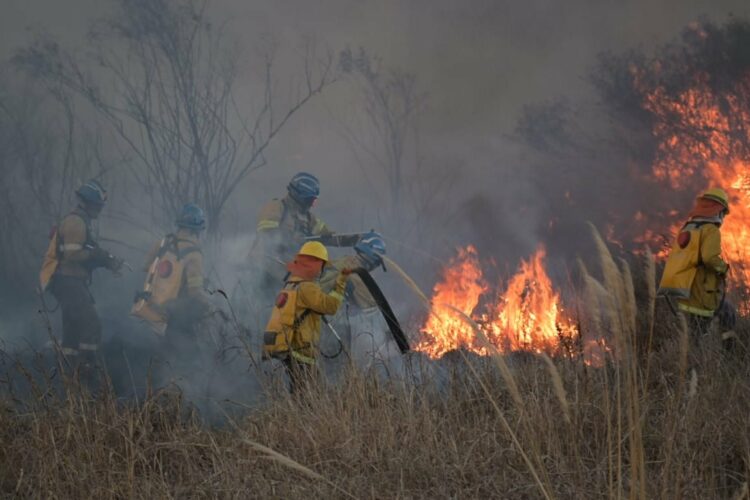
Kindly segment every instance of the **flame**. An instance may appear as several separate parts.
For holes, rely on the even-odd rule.
[[[431,358],[437,358],[450,350],[462,348],[485,354],[483,347],[479,347],[473,327],[456,313],[457,310],[469,317],[473,317],[474,310],[479,303],[480,297],[490,289],[484,280],[476,249],[472,245],[458,251],[458,255],[452,259],[443,271],[442,280],[434,286],[431,311],[422,330],[424,334],[420,343],[416,346],[416,350],[424,352]]]
[[[671,95],[662,85],[647,89],[643,70],[632,69],[635,86],[643,95],[643,107],[652,114],[654,119],[652,132],[658,143],[656,159],[652,167],[654,176],[676,190],[695,189],[696,176],[702,188],[723,187],[730,195],[731,211],[722,227],[723,258],[729,263],[734,274],[731,281],[733,289],[743,297],[749,297],[746,283],[750,285],[750,268],[744,265],[746,248],[750,248],[750,160],[750,111],[744,106],[750,93],[750,76],[742,77],[730,88],[718,93],[711,88],[708,76],[697,75],[689,88]],[[672,233],[676,234],[684,220],[675,217],[671,222]],[[741,309],[750,312],[750,302],[744,299]]]
[[[461,250],[444,270],[442,280],[434,286],[431,311],[422,329],[422,339],[415,349],[427,354],[430,358],[438,358],[450,350],[463,349],[485,356],[490,352],[483,340],[477,337],[473,327],[455,311],[460,311],[474,320],[488,341],[500,352],[524,351],[555,354],[559,351],[563,340],[577,338],[577,329],[562,308],[559,294],[555,290],[544,266],[546,251],[542,246],[527,260],[522,261],[517,272],[508,282],[503,293],[497,294],[485,281],[476,250],[471,246]]]

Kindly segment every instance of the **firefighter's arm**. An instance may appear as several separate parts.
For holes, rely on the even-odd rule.
[[[116,272],[122,267],[123,261],[115,257],[105,250],[96,245],[87,244],[86,224],[80,217],[72,215],[63,219],[60,229],[60,234],[62,238],[61,248],[64,260],[70,262],[81,262],[90,269],[94,269],[100,267],[105,267]]]
[[[729,266],[721,257],[721,239],[720,230],[715,226],[709,224],[706,228],[701,244],[701,260],[704,266],[719,274],[726,274]]]
[[[323,292],[318,284],[311,282],[302,282],[299,287],[299,293],[298,298],[301,306],[320,314],[327,315],[335,314],[343,301],[348,274],[341,272],[336,278],[334,289],[328,293]]]
[[[280,222],[283,214],[283,204],[278,200],[273,200],[262,208],[258,217],[256,229],[257,235],[272,233],[278,230],[280,226]]]
[[[331,261],[326,265],[325,270],[319,281],[320,286],[323,291],[328,292],[332,291],[335,287],[336,279],[340,272],[340,270],[343,266],[342,265],[341,259],[336,259]]]
[[[334,233],[326,224],[326,223],[316,216],[314,214],[312,217],[313,228],[312,226],[312,235],[314,236],[331,237]]]
[[[266,253],[275,254],[285,252],[285,247],[284,239],[280,225],[284,210],[283,203],[278,200],[272,200],[260,212],[256,228],[256,237],[261,249]]]
[[[185,284],[188,296],[196,300],[207,308],[212,309],[213,307],[204,289],[204,280],[202,259],[202,255],[196,252],[189,255],[186,260],[184,269],[185,277]]]

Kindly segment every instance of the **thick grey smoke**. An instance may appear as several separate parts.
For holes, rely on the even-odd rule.
[[[473,243],[500,262],[500,267],[513,269],[517,258],[527,255],[542,238],[547,223],[536,210],[516,211],[520,202],[541,198],[517,144],[509,138],[523,105],[562,95],[577,97],[593,95],[585,77],[599,52],[665,43],[690,22],[702,16],[717,18],[750,13],[747,2],[736,0],[599,1],[593,0],[555,1],[551,0],[509,1],[388,0],[384,1],[308,0],[272,1],[212,0],[208,14],[217,23],[225,23],[243,55],[239,103],[249,109],[258,63],[256,45],[273,42],[279,44],[279,75],[293,74],[301,41],[311,39],[333,51],[362,47],[381,57],[383,66],[415,74],[418,87],[426,99],[419,121],[418,147],[410,146],[406,161],[420,164],[409,184],[414,191],[439,185],[438,203],[417,222],[428,228],[419,240],[410,239],[408,230],[397,231],[384,224],[388,201],[378,196],[385,184],[377,165],[344,137],[362,121],[362,102],[355,89],[344,79],[333,84],[295,116],[267,151],[267,165],[244,180],[223,215],[224,240],[206,253],[211,284],[233,294],[233,302],[252,302],[254,291],[237,287],[259,209],[271,197],[284,196],[287,179],[300,169],[316,173],[323,183],[317,212],[335,229],[346,232],[378,228],[389,238],[390,252],[427,289],[433,283],[441,260],[448,259],[456,245]],[[0,58],[6,59],[40,33],[53,36],[70,47],[82,47],[90,22],[111,12],[108,3],[97,0],[6,0],[0,19]],[[146,353],[154,340],[126,316],[133,292],[141,286],[142,272],[117,280],[99,275],[94,290],[105,325],[105,337]],[[140,268],[146,249],[168,228],[138,212],[138,228],[104,212],[102,234],[128,245],[107,245]],[[34,303],[21,310],[0,305],[0,338],[17,346],[30,338],[43,339]],[[378,278],[393,299],[397,313],[413,310],[413,299],[392,273]],[[137,202],[134,186],[118,177],[118,196]],[[435,182],[446,170],[454,172],[447,185]],[[34,244],[43,247],[44,234]]]

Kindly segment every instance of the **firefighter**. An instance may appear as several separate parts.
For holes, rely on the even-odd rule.
[[[294,393],[302,384],[317,379],[318,375],[317,366],[318,347],[321,334],[321,316],[335,314],[343,301],[345,288],[350,271],[348,268],[341,269],[335,276],[333,290],[326,294],[321,288],[318,281],[329,259],[326,247],[319,242],[307,242],[302,246],[294,260],[288,264],[288,276],[282,289],[277,295],[264,335],[263,358],[267,360],[273,358],[282,360],[290,378],[290,391]]]
[[[255,241],[249,257],[258,288],[269,295],[282,284],[286,273],[286,263],[293,259],[295,251],[308,240],[315,239],[328,246],[353,246],[361,235],[337,235],[319,218],[310,211],[320,194],[320,185],[318,179],[312,174],[301,172],[293,177],[287,187],[288,194],[283,199],[275,199],[264,206],[260,213],[257,223]]]
[[[349,351],[355,364],[361,368],[368,369],[376,359],[385,360],[392,356],[388,349],[392,346],[388,336],[388,327],[375,300],[359,276],[351,275],[345,293],[345,316],[338,319],[337,324],[345,326],[338,331],[348,332]],[[380,267],[384,267],[383,257],[386,252],[385,242],[380,234],[373,231],[364,234],[353,248],[356,253],[330,261],[321,280],[321,287],[325,290],[331,290],[339,270],[362,268],[370,272]]]
[[[76,191],[78,204],[59,224],[53,231],[40,275],[41,290],[48,289],[56,299],[62,311],[62,324],[63,328],[62,351],[72,366],[80,368],[83,378],[93,377],[101,338],[102,326],[89,288],[94,269],[105,268],[118,275],[125,262],[98,246],[96,232],[92,230],[92,223],[99,215],[106,202],[107,192],[97,180],[89,180]]]
[[[206,218],[203,210],[194,203],[184,205],[176,221],[177,232],[167,235],[155,244],[147,257],[144,269],[147,273],[143,291],[137,294],[135,303],[131,311],[133,315],[146,321],[157,335],[164,336],[166,350],[179,346],[185,340],[195,341],[196,335],[195,327],[215,310],[204,289],[203,259],[200,241],[201,233],[206,229]]]
[[[724,299],[725,287],[725,278],[730,266],[722,259],[721,236],[720,229],[725,217],[729,212],[729,199],[726,192],[719,188],[711,188],[701,194],[676,238],[664,269],[658,293],[669,300],[676,299],[678,310],[687,316],[688,324],[693,335],[703,335],[708,333],[713,317],[721,309],[730,306]],[[725,328],[733,325],[721,325]]]

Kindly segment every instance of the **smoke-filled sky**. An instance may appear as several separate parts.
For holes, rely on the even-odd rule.
[[[422,147],[427,160],[458,166],[464,170],[461,197],[470,197],[474,191],[500,199],[506,192],[526,189],[523,166],[514,144],[508,138],[522,105],[563,95],[576,98],[590,91],[585,76],[600,51],[652,46],[672,39],[690,22],[704,16],[723,21],[728,15],[748,15],[750,4],[741,0],[537,0],[515,1],[479,0],[464,1],[428,0],[212,0],[210,14],[217,21],[228,20],[229,29],[248,53],[261,36],[270,35],[289,51],[299,44],[301,38],[310,36],[333,49],[362,46],[381,56],[386,64],[416,73],[420,87],[428,96],[428,106],[421,124]],[[236,202],[251,221],[269,192],[283,194],[285,180],[298,169],[319,173],[324,185],[318,211],[335,226],[345,230],[356,230],[366,209],[351,206],[351,192],[367,194],[367,186],[347,144],[338,132],[334,117],[350,105],[337,83],[292,122],[271,148],[269,166],[248,181],[248,189]],[[0,18],[0,57],[8,57],[16,47],[28,42],[35,33],[49,33],[74,46],[80,43],[90,21],[107,13],[108,3],[101,0],[5,0]],[[360,203],[379,203],[365,196]]]

